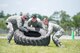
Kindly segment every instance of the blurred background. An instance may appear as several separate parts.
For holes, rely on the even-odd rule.
[[[0,0],[0,34],[6,34],[7,32],[6,28],[5,21],[9,16],[22,16],[25,12],[30,19],[33,14],[34,14],[38,15],[36,16],[42,20],[44,17],[48,17],[50,22],[51,20],[52,22],[58,24],[64,28],[65,32],[64,36],[65,35],[69,35],[70,36],[72,31],[74,31],[74,32],[76,36],[80,36],[80,0],[12,0],[14,1],[10,0]]]

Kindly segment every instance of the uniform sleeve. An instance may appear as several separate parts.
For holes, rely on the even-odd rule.
[[[52,33],[53,29],[53,25],[51,24],[49,24],[48,29],[48,31],[46,35],[50,35]]]
[[[14,19],[15,19],[15,16],[11,16],[7,18],[6,21],[7,22],[9,22],[9,20]]]
[[[17,23],[18,28],[22,26],[21,20],[19,19],[18,18]]]
[[[24,27],[29,27],[28,24],[32,19],[31,17],[29,20],[25,22]]]
[[[38,17],[37,20],[41,25],[43,29],[44,28],[44,24],[42,22]]]
[[[10,33],[11,31],[12,33],[13,29],[12,23],[8,22],[7,29],[8,27]]]

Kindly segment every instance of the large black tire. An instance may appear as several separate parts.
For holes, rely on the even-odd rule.
[[[40,36],[41,35],[37,32],[29,32],[25,34],[31,35],[30,36],[26,36],[22,31],[18,30],[16,30],[14,34],[14,40],[16,44],[24,45],[28,45],[39,46],[48,46],[50,42],[50,36],[48,35],[47,37],[45,34]],[[34,38],[33,36],[34,34],[35,36]],[[40,35],[39,36],[39,37],[36,36]],[[44,33],[44,32],[43,31],[43,33]],[[32,35],[32,38],[31,36]]]

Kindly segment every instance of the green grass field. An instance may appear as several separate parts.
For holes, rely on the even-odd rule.
[[[0,36],[7,36],[7,34],[0,34]]]
[[[6,39],[0,39],[0,53],[80,53],[80,40],[73,40],[75,41],[71,40],[61,40],[62,42],[65,46],[66,47],[62,48],[56,47],[52,41],[50,42],[49,46],[26,46],[20,45],[16,45],[13,40],[12,40],[10,44],[8,44]]]

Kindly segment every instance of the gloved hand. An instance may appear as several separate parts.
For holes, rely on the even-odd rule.
[[[27,28],[23,27],[20,27],[19,30],[23,32],[28,32]]]
[[[40,28],[35,28],[36,31],[40,31]]]
[[[8,25],[7,21],[5,24]]]

